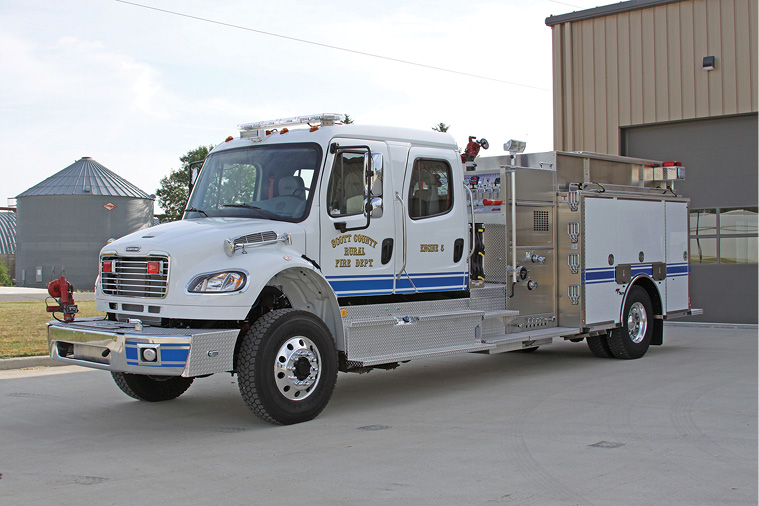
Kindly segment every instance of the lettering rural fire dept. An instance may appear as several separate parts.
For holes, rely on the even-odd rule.
[[[367,246],[376,249],[377,241],[365,235],[359,234],[346,234],[333,239],[331,243],[333,249],[342,246],[344,249],[344,257],[362,257],[366,255],[365,247]],[[368,258],[339,258],[335,260],[335,268],[352,268],[350,267],[362,268],[373,267],[374,259]],[[364,246],[346,246],[347,243],[358,244],[363,244]]]

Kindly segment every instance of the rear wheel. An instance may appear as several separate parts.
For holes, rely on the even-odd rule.
[[[608,343],[608,334],[604,334],[597,336],[590,336],[586,338],[587,344],[594,356],[601,358],[614,358],[614,355],[611,350]]]
[[[625,359],[636,359],[641,357],[647,352],[653,336],[653,308],[648,293],[641,286],[633,286],[629,291],[625,304],[623,314],[622,326],[611,331],[609,335],[608,342],[611,351],[616,358]]]
[[[334,390],[337,374],[337,353],[331,333],[324,323],[312,313],[295,309],[282,309],[269,312],[256,321],[242,338],[237,360],[238,385],[243,399],[248,407],[263,420],[279,424],[292,424],[311,420],[325,408]]]
[[[112,376],[116,384],[125,394],[136,399],[151,402],[156,402],[174,399],[178,397],[188,389],[192,383],[194,378],[187,378],[175,376],[154,376],[142,375],[118,372],[111,372]]]

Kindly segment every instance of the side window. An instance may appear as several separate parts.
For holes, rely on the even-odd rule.
[[[342,152],[336,156],[328,187],[327,198],[328,213],[332,216],[343,216],[363,213],[364,208],[364,192],[363,173],[364,153]]]
[[[452,176],[452,171],[450,166],[446,161],[417,159],[414,163],[411,175],[408,199],[409,216],[413,219],[417,219],[439,215],[446,213],[453,207],[453,195],[450,183]]]

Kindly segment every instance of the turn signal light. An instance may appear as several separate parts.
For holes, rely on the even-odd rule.
[[[664,167],[678,167],[682,166],[682,162],[680,161],[666,161],[662,163],[663,168]]]
[[[105,273],[109,273],[113,272],[113,261],[103,261],[102,264],[102,272]]]
[[[483,205],[487,206],[502,205],[503,202],[502,199],[483,199]]]
[[[160,262],[152,261],[147,263],[147,273],[150,274],[159,274],[160,272]]]

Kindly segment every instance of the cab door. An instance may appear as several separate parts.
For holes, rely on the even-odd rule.
[[[468,264],[469,230],[466,215],[466,203],[463,191],[463,183],[456,175],[459,162],[457,152],[428,148],[410,148],[401,197],[404,203],[404,240],[405,266],[402,260],[396,285],[396,293],[418,293],[444,291],[458,291],[466,289],[468,284]]]
[[[392,188],[390,171],[385,167],[389,162],[387,148],[384,143],[350,139],[334,139],[335,143],[339,146],[336,152],[328,155],[320,192],[320,225],[321,231],[320,262],[322,270],[338,297],[368,296],[392,294],[394,289],[395,259],[396,247],[394,209],[392,198],[383,195],[384,188]],[[366,154],[371,157],[373,174],[371,181],[373,200],[373,210],[367,217],[365,193],[366,186],[364,167]]]

